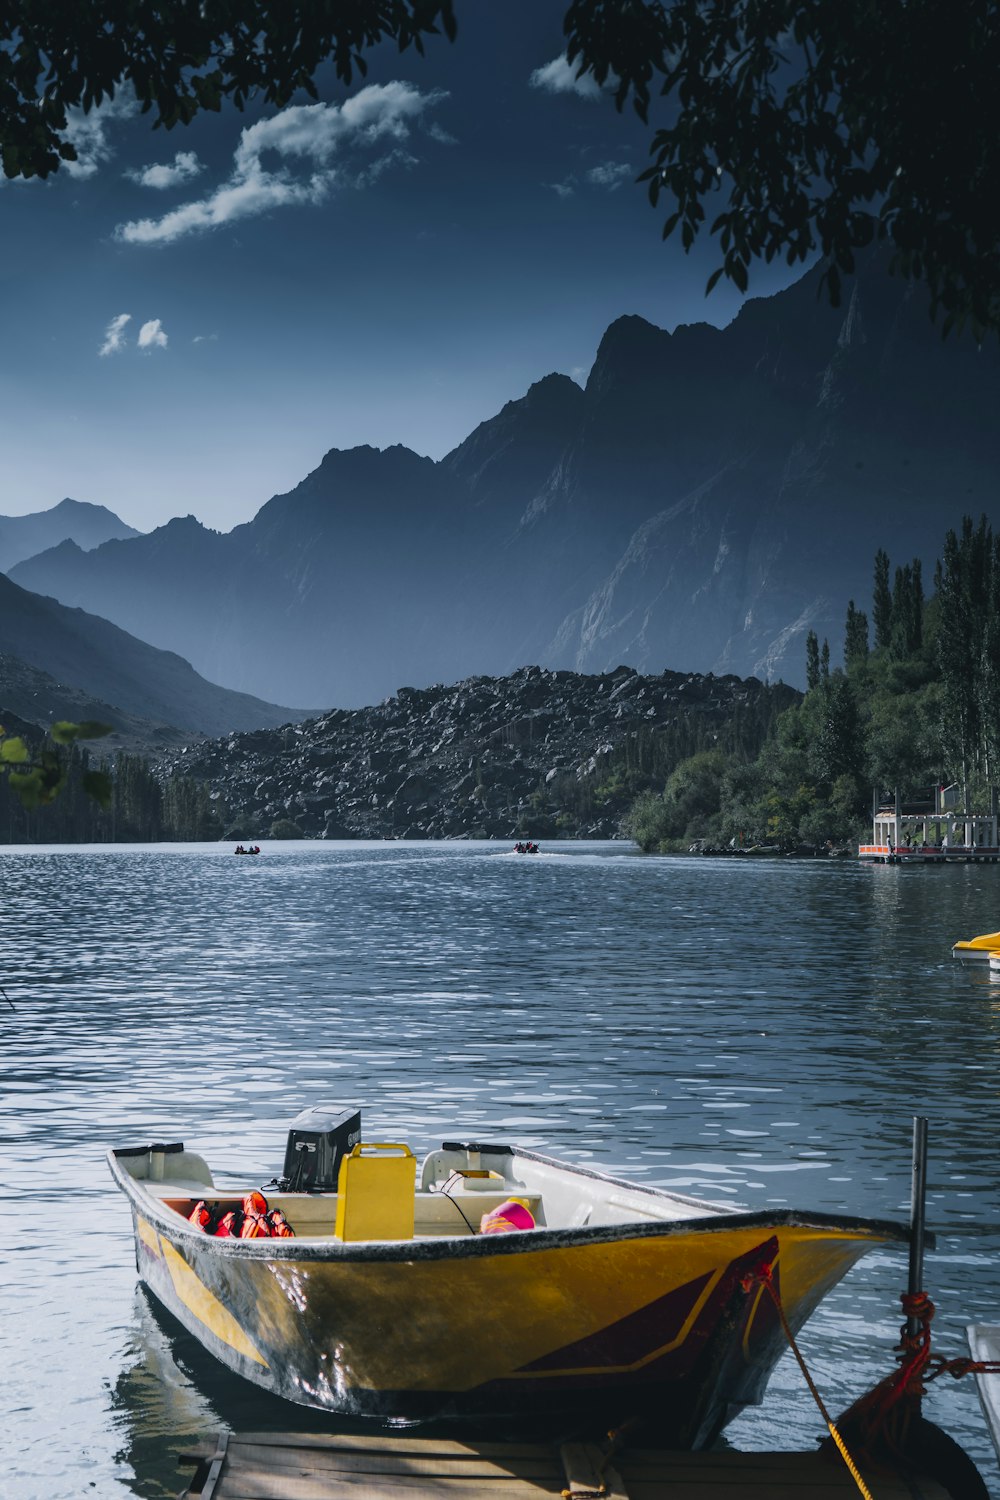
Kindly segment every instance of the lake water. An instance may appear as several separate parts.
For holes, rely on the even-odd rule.
[[[0,1169],[4,1222],[0,1331],[0,1490],[8,1500],[175,1496],[187,1476],[176,1455],[222,1427],[308,1426],[309,1414],[256,1393],[156,1315],[136,1285],[129,1210],[106,1172],[107,1146],[183,1139],[221,1172],[248,1170],[265,1182],[281,1167],[288,1121],[304,1106],[361,1104],[367,1138],[408,1140],[418,1154],[450,1136],[505,1138],[637,1179],[752,1208],[773,1205],[907,1219],[913,1113],[930,1118],[929,1222],[939,1239],[925,1266],[938,1352],[965,1355],[965,1324],[1000,1320],[1000,982],[949,955],[955,939],[1000,927],[1000,866],[860,868],[856,863],[644,858],[623,844],[568,844],[526,859],[489,844],[298,844],[266,845],[259,859],[233,859],[230,845],[8,850],[0,856],[2,952],[0,1011]],[[800,1341],[811,1371],[834,1414],[892,1368],[907,1270],[904,1251],[871,1253],[813,1316]],[[735,1447],[811,1447],[823,1426],[793,1359],[782,1358],[763,1404],[727,1429]],[[924,1411],[967,1447],[998,1497],[1000,1479],[971,1378],[933,1385]]]

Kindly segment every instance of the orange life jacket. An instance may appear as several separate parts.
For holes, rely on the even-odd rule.
[[[241,1237],[243,1215],[241,1210],[233,1210],[225,1213],[220,1220],[214,1232],[217,1237]]]
[[[248,1214],[244,1217],[240,1232],[240,1238],[251,1239],[261,1237],[270,1237],[271,1230],[267,1220],[264,1216],[256,1214]]]
[[[294,1232],[280,1209],[274,1208],[269,1211],[266,1217],[272,1237],[294,1237]]]
[[[192,1225],[208,1232],[213,1216],[203,1200],[197,1203],[192,1211],[188,1216],[188,1220]]]

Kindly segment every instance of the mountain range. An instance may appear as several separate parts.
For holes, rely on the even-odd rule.
[[[12,517],[0,517],[0,571],[8,571],[19,562],[70,539],[85,552],[111,539],[123,539],[141,534],[105,507],[67,498],[47,511]]]
[[[819,267],[773,298],[750,300],[725,330],[698,323],[668,333],[635,316],[620,317],[606,332],[584,389],[564,375],[546,375],[437,463],[402,447],[331,450],[312,474],[227,535],[211,531],[189,515],[145,535],[113,536],[88,550],[69,535],[9,570],[22,587],[105,617],[141,640],[184,657],[205,677],[261,698],[346,707],[378,702],[403,684],[449,683],[474,673],[506,674],[526,662],[593,674],[627,663],[641,672],[712,671],[802,684],[806,632],[827,636],[838,660],[847,600],[868,608],[874,552],[883,546],[897,565],[919,556],[930,569],[949,526],[993,508],[1000,462],[1000,361],[995,350],[934,329],[919,289],[888,276],[877,257],[860,270],[837,310],[818,295]]]
[[[116,733],[102,744],[102,749],[142,749],[147,755],[191,736],[215,736],[234,730],[278,726],[306,715],[207,682],[180,656],[150,646],[104,619],[33,594],[0,574],[0,708],[44,727],[58,719],[94,719],[111,724]]]

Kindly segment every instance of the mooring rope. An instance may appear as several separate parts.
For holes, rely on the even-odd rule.
[[[749,1292],[756,1283],[760,1285],[769,1293],[786,1337],[810,1391],[832,1438],[844,1462],[864,1500],[874,1500],[828,1410],[807,1367],[787,1318],[773,1278],[773,1262],[766,1262],[743,1278],[742,1283],[745,1291]]]

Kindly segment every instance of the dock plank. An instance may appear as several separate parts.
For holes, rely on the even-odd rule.
[[[540,1457],[553,1458],[554,1450],[552,1444],[540,1443],[493,1441],[465,1443],[456,1440],[432,1438],[404,1433],[389,1435],[356,1435],[332,1433],[257,1432],[249,1431],[234,1435],[242,1442],[251,1442],[272,1446],[302,1446],[358,1452],[414,1453],[477,1457],[482,1456],[496,1456],[528,1458]]]
[[[379,1497],[394,1496],[399,1500],[414,1500],[418,1496],[430,1500],[480,1500],[484,1494],[495,1494],[493,1483],[476,1478],[443,1476],[438,1473],[420,1476],[334,1473],[313,1470],[307,1465],[279,1468],[241,1459],[238,1453],[227,1458],[222,1488],[216,1487],[216,1500],[328,1500],[337,1496],[347,1496],[351,1500],[364,1500],[365,1496]],[[502,1491],[503,1500],[539,1500],[540,1495],[559,1495],[558,1481],[547,1488],[528,1481],[505,1479]]]
[[[201,1449],[201,1467],[185,1494],[191,1500],[555,1500],[566,1489],[581,1500],[590,1500],[603,1481],[607,1500],[857,1500],[858,1491],[847,1469],[817,1451],[782,1453],[724,1451],[700,1453],[625,1448],[606,1459],[602,1449],[592,1444],[475,1444],[423,1438],[370,1437],[352,1438],[334,1434],[224,1433],[216,1450]],[[881,1471],[864,1475],[876,1500],[949,1500],[945,1488],[924,1478],[913,1481]],[[207,1473],[206,1451],[225,1452],[211,1483],[200,1489],[198,1476]]]
[[[513,1457],[501,1463],[488,1456],[460,1455],[442,1457],[432,1454],[380,1452],[376,1454],[355,1453],[349,1451],[260,1444],[248,1441],[241,1435],[230,1440],[230,1459],[271,1465],[276,1468],[294,1467],[305,1462],[317,1472],[392,1477],[446,1475],[451,1478],[462,1478],[505,1481],[510,1478],[549,1481],[559,1489],[562,1485],[562,1471],[553,1453],[543,1454],[536,1458]]]

